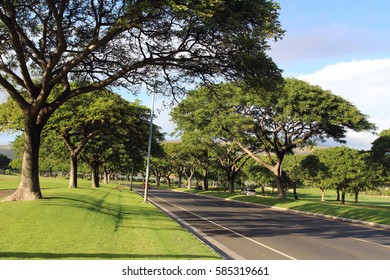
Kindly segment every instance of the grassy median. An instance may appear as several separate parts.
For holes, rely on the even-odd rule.
[[[91,189],[89,181],[79,181],[79,189],[67,189],[67,180],[63,179],[42,178],[41,185],[44,199],[35,201],[9,202],[0,203],[0,259],[151,259],[155,260],[164,259],[220,259],[214,252],[151,204],[144,204],[140,196],[128,190],[117,191],[116,185],[107,185],[97,189]],[[16,187],[18,179],[16,176],[8,176],[0,175],[0,190],[8,189],[12,186]]]
[[[326,202],[321,202],[321,191],[316,188],[304,188],[298,190],[299,200],[294,200],[292,193],[287,193],[287,199],[281,200],[277,198],[277,193],[267,190],[265,196],[260,195],[260,191],[258,188],[256,196],[249,196],[241,195],[238,190],[234,193],[229,193],[218,189],[206,191],[190,190],[182,188],[175,190],[190,192],[198,194],[211,196],[230,200],[234,200],[284,208],[321,214],[365,221],[387,225],[390,225],[390,197],[382,196],[376,196],[360,194],[358,203],[353,202],[354,198],[352,195],[347,195],[347,205],[341,206],[339,201],[336,200],[336,190],[326,190]]]

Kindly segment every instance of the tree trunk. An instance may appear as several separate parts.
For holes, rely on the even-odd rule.
[[[341,203],[339,204],[344,205],[345,205],[345,201],[346,191],[346,187],[343,187],[341,195]]]
[[[191,184],[192,176],[188,177],[187,178],[187,189],[191,189]]]
[[[322,193],[321,198],[321,202],[325,202],[325,189],[321,187],[320,189]]]
[[[358,203],[359,190],[355,189],[354,191],[355,197],[354,201],[356,202],[354,203]]]
[[[156,181],[157,187],[160,187],[161,183],[161,176],[156,176]]]
[[[285,199],[286,197],[286,195],[281,175],[277,174],[274,174],[274,177],[275,179],[278,192],[278,198],[281,199]]]
[[[227,166],[226,168],[225,166],[226,176],[228,188],[229,193],[234,193],[234,182],[237,175],[239,171],[239,169],[237,170],[234,169],[234,166]]]
[[[77,174],[78,170],[77,153],[73,152],[71,152],[70,155],[70,175],[69,184],[69,188],[76,188],[78,187],[77,183],[78,185],[77,179],[78,181]]]
[[[24,143],[24,150],[23,154],[22,163],[21,179],[17,189],[13,194],[6,199],[6,201],[26,200],[30,200],[41,199],[42,195],[40,187],[39,176],[39,157],[40,137],[41,129],[36,125],[34,120],[32,121],[27,117],[25,120]]]
[[[338,187],[337,187],[336,191],[337,195],[336,201],[340,201],[340,191]]]
[[[182,176],[180,173],[178,176],[178,187],[181,188],[182,180]]]
[[[168,187],[171,187],[171,180],[170,176],[167,176],[165,177],[168,183]]]
[[[228,185],[228,189],[229,193],[234,193],[234,178],[230,177],[229,177],[227,181]]]
[[[178,179],[177,180],[177,185],[180,189],[181,188],[181,184],[183,180],[183,169],[179,169],[179,167],[176,171]]]
[[[104,172],[104,176],[103,183],[105,184],[109,184],[110,182],[110,178],[109,180],[110,175],[109,172],[105,171]]]
[[[111,182],[111,178],[114,173],[112,170],[107,170],[109,169],[104,168],[103,175],[104,175],[103,180],[104,184],[110,184]],[[115,176],[115,180],[117,180],[117,176]]]
[[[295,200],[299,200],[297,193],[297,192],[296,188],[297,190],[296,185],[294,182],[293,187],[293,192],[294,198]]]
[[[202,186],[203,190],[208,191],[208,174],[207,169],[203,169],[203,177]]]
[[[91,162],[92,179],[91,177],[92,184],[92,188],[98,188],[100,187],[99,182],[99,163],[93,162],[92,164]]]
[[[187,178],[187,188],[190,189],[191,187],[191,181],[194,175],[195,171],[191,168],[189,171],[185,172],[185,174]]]

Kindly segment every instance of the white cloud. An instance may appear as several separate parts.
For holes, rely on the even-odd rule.
[[[378,131],[389,128],[390,126],[390,112],[389,108],[390,100],[390,59],[386,59],[364,60],[339,63],[333,65],[329,65],[314,73],[300,76],[298,78],[306,81],[312,84],[320,85],[323,89],[329,89],[335,94],[343,97],[357,106],[362,113],[369,116],[371,122],[375,123],[378,127]],[[376,137],[369,133],[354,133],[350,132],[347,137],[348,145],[363,149],[370,149],[371,143]]]

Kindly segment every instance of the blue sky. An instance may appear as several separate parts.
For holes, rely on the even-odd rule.
[[[382,0],[373,0],[369,1],[353,0],[280,0],[281,9],[280,14],[280,20],[286,32],[284,39],[273,45],[272,55],[279,66],[285,70],[285,74],[291,75],[306,74],[318,70],[327,65],[354,60],[373,59],[379,59],[389,57],[390,53],[390,22],[388,14],[390,10],[390,1]]]
[[[390,114],[388,109],[390,102],[390,20],[388,14],[390,10],[390,1],[382,0],[363,1],[359,0],[280,0],[281,9],[280,14],[280,21],[286,33],[282,40],[273,44],[269,54],[283,71],[286,77],[294,76],[330,90],[335,94],[342,96],[354,104],[378,126],[378,131],[390,128]],[[372,141],[377,137],[368,133],[348,133],[347,145],[359,149],[370,149]]]
[[[369,1],[355,0],[280,0],[280,20],[282,27],[286,32],[284,38],[276,43],[272,43],[269,54],[283,71],[284,77],[296,77],[307,81],[312,84],[319,85],[323,88],[343,97],[359,108],[361,112],[369,116],[370,121],[375,123],[380,131],[390,127],[390,114],[388,109],[390,102],[390,15],[390,1],[384,0],[373,0]],[[359,149],[371,149],[371,143],[378,137],[368,133],[357,133],[349,132],[347,136],[347,146]],[[168,111],[162,111],[156,121],[165,131],[172,132],[172,125],[169,121]],[[331,141],[326,144],[333,145]]]
[[[271,45],[271,50],[269,54],[284,72],[284,76],[289,77],[294,76],[330,90],[335,94],[342,96],[354,104],[365,114],[369,115],[372,122],[376,123],[380,131],[390,127],[390,116],[388,107],[390,103],[390,18],[388,14],[390,10],[390,1],[382,0],[279,0],[281,6],[280,19],[282,26],[286,31],[283,39]],[[348,133],[347,145],[358,149],[369,149],[376,136],[366,133]],[[169,121],[168,109],[158,113],[158,117],[155,122],[162,127],[164,131],[171,132],[173,127]],[[150,97],[139,95],[145,105],[150,107],[151,101]],[[0,134],[0,144],[7,142],[11,137]],[[161,98],[157,98],[156,109],[161,108]],[[128,95],[128,99],[133,100],[136,98]]]

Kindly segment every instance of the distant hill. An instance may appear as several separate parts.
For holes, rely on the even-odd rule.
[[[15,158],[13,156],[12,146],[10,145],[0,145],[0,154],[4,154],[5,155],[11,159]]]

